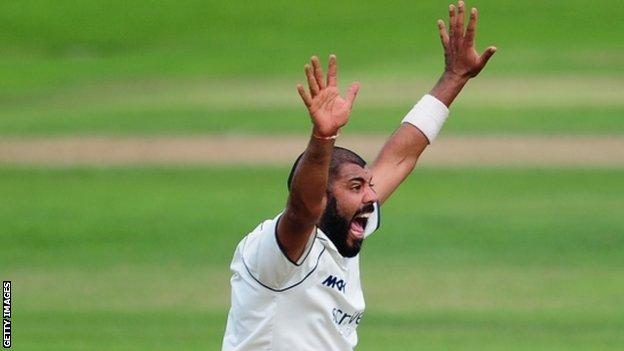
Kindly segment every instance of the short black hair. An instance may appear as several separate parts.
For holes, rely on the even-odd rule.
[[[329,172],[329,184],[333,178],[337,176],[341,165],[348,163],[352,163],[358,165],[363,168],[365,167],[367,163],[364,159],[354,152],[348,149],[338,146],[334,146],[332,156],[330,163]],[[289,190],[290,190],[293,177],[296,169],[305,152],[300,154],[294,163],[290,171],[287,182],[287,186]]]

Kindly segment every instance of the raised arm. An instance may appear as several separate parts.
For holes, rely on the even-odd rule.
[[[384,145],[372,166],[373,174],[376,185],[376,191],[380,202],[384,202],[396,189],[412,171],[420,155],[431,142],[441,127],[448,112],[448,108],[468,81],[479,74],[496,50],[493,46],[488,47],[483,54],[479,55],[475,47],[475,38],[477,22],[477,8],[472,8],[468,25],[464,30],[465,8],[463,1],[459,1],[457,6],[449,5],[449,30],[448,34],[443,20],[438,20],[438,27],[445,57],[445,70],[441,77],[428,94],[414,108],[399,127]]]
[[[346,99],[341,98],[337,84],[337,64],[335,55],[330,55],[327,79],[325,82],[320,64],[316,57],[311,57],[311,64],[305,64],[305,71],[309,87],[309,94],[300,83],[297,89],[310,114],[313,126],[308,145],[295,171],[293,176],[286,208],[279,221],[277,232],[279,243],[291,261],[296,262],[302,254],[310,236],[313,232],[316,224],[323,212],[326,204],[326,191],[328,179],[329,168],[335,140],[341,127],[347,123],[356,96],[359,89],[359,83],[353,83],[348,89]]]

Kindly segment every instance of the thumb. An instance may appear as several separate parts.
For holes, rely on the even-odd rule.
[[[349,106],[352,106],[356,98],[360,88],[360,84],[359,82],[355,82],[350,85],[350,86],[347,91],[347,100],[349,104]]]
[[[489,46],[485,51],[480,57],[480,61],[481,67],[483,67],[487,64],[488,60],[492,57],[497,50],[498,49],[494,46]]]

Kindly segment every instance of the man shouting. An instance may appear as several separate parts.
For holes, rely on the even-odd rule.
[[[438,82],[409,112],[370,166],[353,151],[334,146],[343,126],[347,124],[360,85],[354,82],[348,89],[345,97],[341,96],[338,89],[336,56],[330,56],[327,77],[323,73],[318,59],[314,56],[305,67],[309,90],[298,84],[297,89],[312,119],[312,131],[306,150],[295,162],[288,180],[289,195],[284,211],[273,218],[262,222],[238,244],[231,266],[231,304],[222,350],[324,350],[352,350],[358,342],[356,329],[362,320],[365,305],[360,283],[359,253],[365,238],[377,229],[380,223],[380,207],[412,171],[420,155],[434,140],[448,116],[448,108],[470,78],[475,77],[484,67],[497,48],[489,47],[481,56],[477,53],[474,42],[477,20],[477,9],[470,10],[467,28],[464,28],[465,12],[464,2],[460,1],[457,6],[449,5],[449,32],[442,20],[437,21],[445,59],[445,70]]]

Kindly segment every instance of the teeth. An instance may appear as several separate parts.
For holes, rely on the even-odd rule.
[[[371,213],[367,213],[359,215],[358,214],[357,218],[364,218],[366,219],[370,217],[371,215]]]

